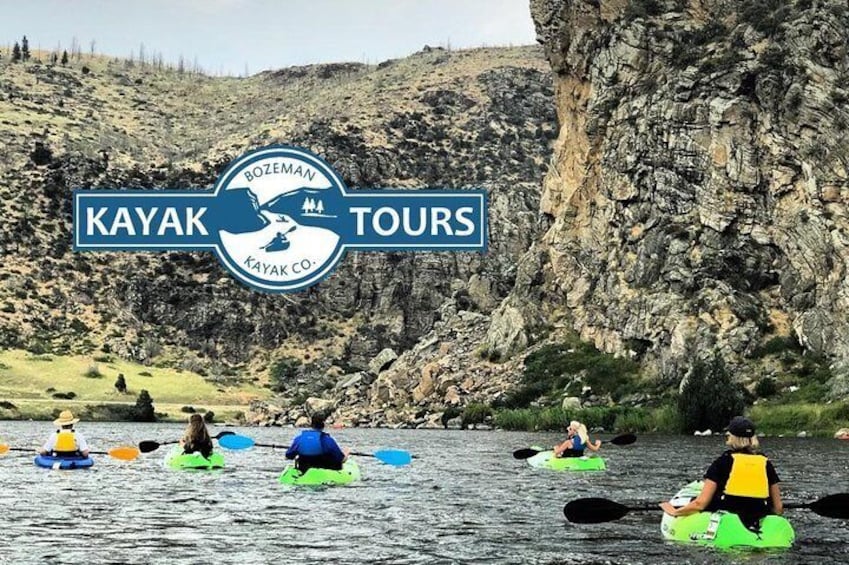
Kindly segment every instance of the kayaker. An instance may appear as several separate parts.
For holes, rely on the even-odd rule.
[[[64,409],[53,423],[58,428],[55,434],[51,435],[39,452],[42,455],[61,456],[77,456],[88,457],[89,453],[89,449],[86,441],[83,435],[74,430],[74,425],[80,421],[79,418],[75,418],[72,412]]]
[[[200,452],[204,458],[209,459],[213,451],[214,446],[203,419],[200,414],[195,413],[190,416],[188,426],[180,443],[185,454],[189,454],[195,452]]]
[[[335,470],[340,470],[349,453],[348,449],[342,450],[331,436],[323,431],[325,424],[325,414],[316,413],[311,416],[311,429],[303,431],[293,441],[285,455],[287,459],[295,459],[295,466],[299,471],[305,472],[312,467]]]
[[[601,441],[597,439],[595,443],[590,442],[587,429],[585,425],[577,421],[571,421],[567,429],[568,439],[562,443],[553,448],[555,457],[583,457],[586,447],[597,453],[601,445]]]
[[[759,443],[755,433],[755,427],[751,420],[739,416],[732,419],[728,427],[726,446],[730,447],[711,464],[704,476],[704,485],[700,494],[685,506],[676,509],[668,502],[660,503],[661,509],[673,516],[683,516],[703,511],[724,510],[738,515],[745,526],[751,530],[757,531],[761,519],[771,513],[780,515],[784,512],[779,485],[780,480],[772,464],[765,455],[759,452]]]

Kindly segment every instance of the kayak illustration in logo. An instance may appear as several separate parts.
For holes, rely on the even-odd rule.
[[[220,242],[219,255],[226,265],[248,284],[262,287],[270,284],[277,288],[301,286],[314,277],[320,278],[335,262],[335,258],[341,250],[341,236],[335,231],[333,222],[341,208],[343,195],[339,179],[323,162],[304,152],[271,148],[267,151],[249,154],[234,163],[222,176],[216,188],[228,214],[221,216],[218,234]]]
[[[74,249],[97,251],[114,250],[210,250],[239,281],[254,289],[269,292],[294,292],[314,285],[330,274],[347,250],[368,251],[400,250],[486,251],[486,194],[485,190],[397,189],[347,190],[343,181],[324,160],[301,148],[280,145],[254,150],[235,160],[219,177],[213,189],[155,190],[121,189],[79,189],[74,192]]]

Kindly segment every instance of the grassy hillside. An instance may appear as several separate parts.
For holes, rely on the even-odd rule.
[[[550,73],[538,47],[473,49],[464,51],[429,50],[376,65],[346,63],[288,68],[243,78],[203,76],[131,61],[84,55],[65,64],[51,64],[49,54],[36,52],[29,61],[12,64],[5,55],[0,60],[0,194],[0,256],[0,346],[63,357],[107,354],[149,365],[166,365],[211,377],[241,374],[264,378],[274,357],[294,356],[320,364],[304,377],[309,381],[335,365],[347,371],[362,368],[383,347],[408,348],[433,326],[440,306],[477,274],[489,294],[482,302],[494,305],[512,284],[516,259],[526,250],[535,232],[539,182],[546,164],[548,143],[555,131]],[[81,187],[211,187],[220,169],[244,151],[273,143],[301,145],[325,157],[352,187],[483,187],[490,191],[492,214],[489,254],[349,254],[332,276],[311,291],[284,297],[259,295],[234,281],[209,253],[74,253],[71,249],[71,190]]]
[[[225,420],[246,409],[251,400],[268,397],[269,391],[254,384],[224,379],[213,383],[196,373],[178,369],[145,366],[108,356],[87,357],[75,356],[36,355],[22,350],[0,351],[0,398],[9,403],[0,409],[0,417],[13,418],[50,418],[56,409],[69,408],[80,414],[97,417],[97,411],[86,407],[102,404],[134,404],[141,389],[149,391],[158,412],[167,413],[169,419],[185,419],[186,413],[180,410],[185,406],[214,411],[218,420]],[[114,386],[119,374],[123,374],[128,390],[122,394]]]

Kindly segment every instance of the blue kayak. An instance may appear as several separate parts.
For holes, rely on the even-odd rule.
[[[37,455],[34,460],[35,465],[45,468],[68,470],[82,469],[91,467],[94,463],[92,457],[72,456],[59,456]]]

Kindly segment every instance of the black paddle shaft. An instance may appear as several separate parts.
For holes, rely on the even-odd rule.
[[[623,517],[630,512],[657,511],[661,510],[657,503],[648,503],[638,506],[628,506],[603,498],[584,498],[569,502],[564,507],[564,514],[568,521],[575,523],[593,524],[613,521]],[[849,493],[840,493],[826,496],[810,503],[789,503],[784,505],[784,509],[807,509],[821,516],[836,519],[849,519]]]
[[[180,440],[175,440],[160,442],[150,440],[140,441],[138,448],[143,453],[148,453],[156,450],[163,445],[178,444]],[[211,437],[214,439],[219,439],[222,437],[230,435],[235,435],[235,433],[231,431],[223,431]]]
[[[649,503],[639,506],[628,506],[603,498],[584,498],[569,502],[564,507],[564,514],[568,521],[575,523],[585,523],[590,524],[607,522],[619,519],[633,511],[639,512],[644,511],[661,510],[658,505]]]

